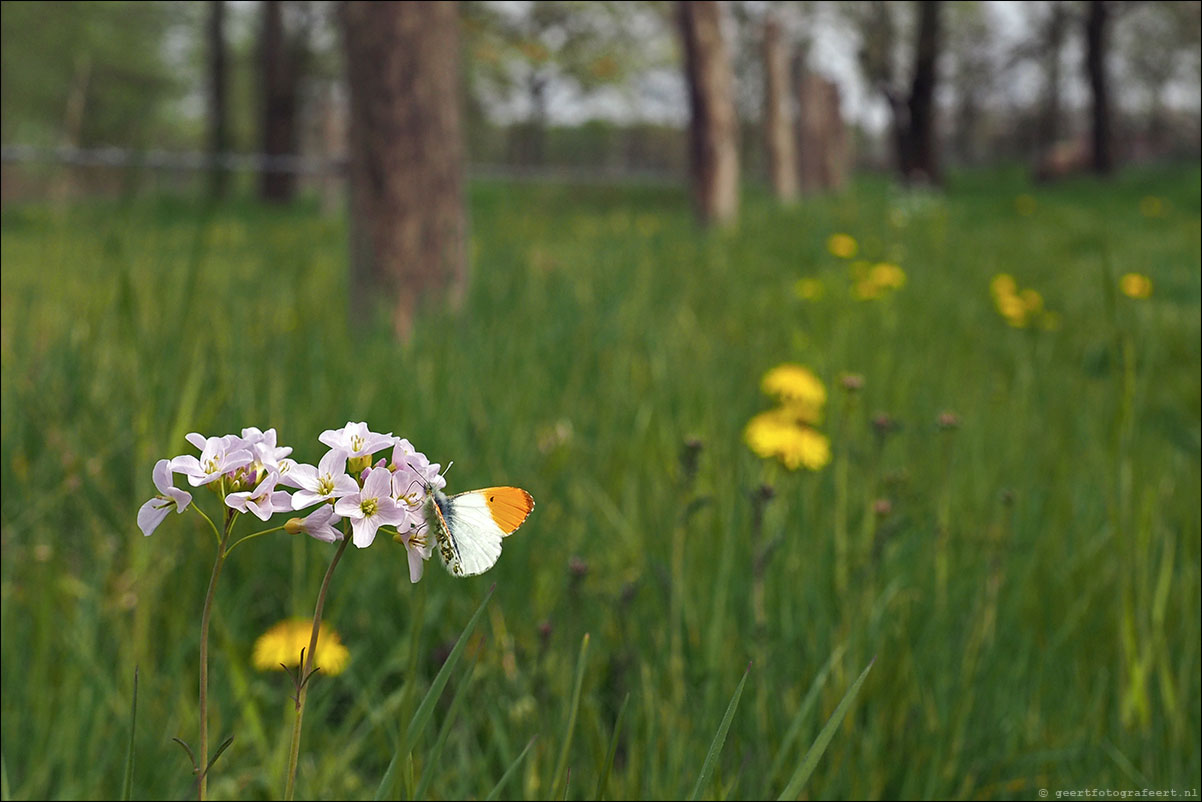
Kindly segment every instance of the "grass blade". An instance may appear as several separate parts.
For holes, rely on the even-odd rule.
[[[125,766],[125,772],[121,799],[127,801],[131,798],[133,777],[134,757],[135,733],[139,669],[135,667],[131,708],[129,741]],[[9,798],[6,794],[4,798]]]
[[[497,799],[501,791],[523,761],[529,751],[537,739],[537,734],[528,742],[526,746],[519,755],[507,769],[494,787],[485,798],[486,802]]]
[[[778,798],[778,802],[797,799],[802,789],[825,751],[835,732],[841,723],[859,692],[861,686],[875,662],[873,658],[842,699],[797,768],[785,789]]]
[[[705,785],[712,773],[718,757],[724,745],[728,731],[738,706],[743,689],[751,668],[750,662],[733,695],[713,740],[689,799],[694,800],[698,799]]]
[[[612,767],[621,731],[625,711],[631,695],[627,693],[617,715],[611,740],[593,797],[597,800],[602,800]]]
[[[800,735],[803,724],[808,719],[817,701],[819,693],[824,686],[832,667],[842,656],[845,650],[845,643],[836,648],[813,680],[802,703],[790,724],[785,736],[782,740],[776,757],[767,776],[770,783],[780,774],[796,740]]]
[[[398,765],[408,756],[410,744],[415,743],[431,717],[433,709],[481,616],[495,589],[495,583],[489,590],[478,608],[471,618],[439,671],[414,715],[404,737],[398,744],[397,750],[389,764],[374,796],[374,800],[381,800],[392,795],[394,779]]]
[[[560,781],[564,774],[569,756],[581,695],[583,679],[590,636],[587,632],[583,637],[577,664],[573,695],[566,730],[550,788],[552,796],[559,796]]]
[[[462,699],[466,696],[465,691],[473,683],[475,666],[478,661],[478,654],[465,672],[457,687],[435,742],[423,762],[424,769],[413,796],[415,800],[423,799],[430,781],[435,773],[434,769],[438,763],[438,759],[447,739]]]

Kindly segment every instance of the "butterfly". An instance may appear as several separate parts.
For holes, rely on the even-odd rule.
[[[427,495],[422,510],[427,524],[434,533],[439,553],[448,571],[454,576],[473,576],[485,572],[495,564],[502,551],[502,540],[520,527],[535,505],[530,494],[521,488],[502,486],[468,491],[449,496],[434,488],[427,488]]]

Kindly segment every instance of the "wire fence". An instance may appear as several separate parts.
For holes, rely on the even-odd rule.
[[[282,173],[308,177],[338,178],[347,175],[349,161],[345,157],[326,158],[302,155],[283,155],[227,153],[216,154],[196,151],[138,150],[116,147],[88,148],[66,147],[43,147],[17,144],[0,146],[0,161],[7,165],[32,165],[185,172]],[[594,183],[677,185],[684,177],[665,170],[602,167],[596,168],[541,165],[469,164],[467,170],[471,177],[523,181],[554,181]]]

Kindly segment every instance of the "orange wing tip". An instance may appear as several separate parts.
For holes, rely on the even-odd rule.
[[[494,521],[506,536],[519,528],[534,507],[534,501],[531,495],[523,489],[514,487],[495,487],[483,491],[488,508]]]

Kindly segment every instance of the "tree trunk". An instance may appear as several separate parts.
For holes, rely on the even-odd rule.
[[[262,131],[262,152],[272,161],[297,155],[299,142],[297,121],[299,86],[299,48],[295,42],[290,42],[285,29],[282,0],[264,0],[260,45]],[[273,202],[288,202],[295,196],[296,178],[294,173],[271,168],[261,171],[260,195],[265,200]]]
[[[350,100],[351,293],[352,313],[360,320],[372,311],[374,299],[391,296],[393,326],[402,340],[410,334],[419,302],[431,295],[458,300],[464,283],[466,222],[463,199],[463,151],[459,97],[459,30],[456,4],[449,2],[364,2],[356,0],[341,5]]]
[[[227,62],[224,32],[225,14],[225,0],[211,0],[208,4],[207,36],[208,44],[207,50],[209,72],[208,91],[208,152],[214,163],[210,172],[210,195],[215,198],[223,198],[227,194],[229,173],[217,160],[229,151],[227,100]]]
[[[789,105],[788,80],[788,52],[783,40],[779,21],[774,16],[766,21],[763,32],[764,84],[764,119],[763,123],[771,184],[778,200],[787,204],[797,199],[798,192],[798,171]]]
[[[914,77],[908,105],[909,125],[906,148],[906,161],[903,165],[904,177],[907,181],[922,181],[938,184],[940,179],[934,136],[934,95],[937,76],[937,60],[940,43],[940,0],[923,0],[918,7],[918,32],[916,46]]]
[[[826,143],[824,168],[825,188],[832,191],[840,191],[846,183],[850,156],[847,130],[841,111],[841,95],[839,86],[835,81],[825,80],[823,84],[825,100],[825,125],[824,138]]]
[[[1045,57],[1046,70],[1044,103],[1041,110],[1039,130],[1039,151],[1046,153],[1057,144],[1060,137],[1061,103],[1061,58],[1068,20],[1068,11],[1063,1],[1057,0],[1051,5],[1046,34]]]
[[[1106,63],[1108,44],[1109,10],[1105,0],[1091,0],[1086,19],[1086,29],[1087,49],[1086,64],[1092,100],[1092,164],[1094,172],[1101,175],[1108,174],[1113,168],[1111,134],[1109,84]]]
[[[797,90],[799,110],[798,131],[798,143],[801,187],[806,194],[819,194],[826,188],[824,151],[826,147],[825,134],[827,127],[825,120],[825,90],[823,78],[804,70],[797,79]]]
[[[734,221],[738,213],[739,196],[738,133],[733,94],[733,77],[730,59],[721,32],[719,4],[713,0],[682,0],[678,5],[678,19],[684,46],[686,78],[689,89],[691,115],[690,132],[690,161],[695,208],[703,225],[722,224]]]

